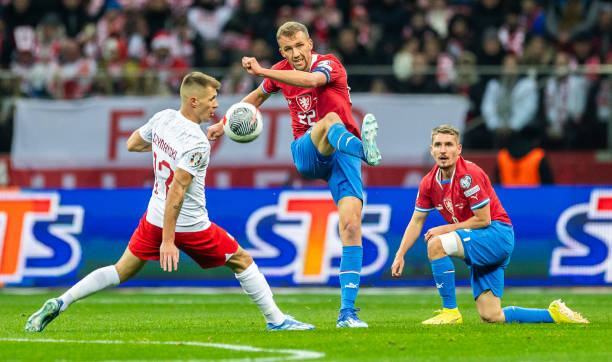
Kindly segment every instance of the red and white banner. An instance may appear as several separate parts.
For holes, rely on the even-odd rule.
[[[15,118],[15,127],[11,157],[14,183],[21,186],[40,187],[103,187],[140,186],[149,179],[150,155],[126,152],[125,143],[131,132],[143,124],[154,114],[162,109],[179,107],[180,98],[156,97],[121,97],[117,98],[98,98],[76,101],[52,101],[25,99],[18,101]],[[405,169],[420,168],[422,164],[430,164],[428,150],[431,128],[443,123],[451,124],[461,129],[468,104],[464,98],[456,96],[382,95],[353,95],[354,116],[358,121],[367,113],[375,114],[380,124],[378,143],[383,155],[383,165],[390,170],[400,167],[404,172],[391,177],[402,179],[410,178]],[[255,186],[284,184],[291,181],[292,163],[290,149],[292,140],[291,124],[285,100],[279,96],[273,96],[261,108],[264,119],[264,131],[256,141],[246,144],[237,144],[226,138],[213,143],[211,175],[208,179],[209,185],[226,186]],[[219,98],[220,110],[219,115],[240,98],[227,96]],[[366,177],[373,179],[384,177],[384,168],[376,169],[381,171]],[[397,180],[399,184],[405,184],[407,180]]]

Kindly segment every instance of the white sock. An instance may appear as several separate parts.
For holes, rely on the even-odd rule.
[[[93,271],[64,293],[60,298],[64,302],[60,310],[63,312],[71,304],[92,294],[108,287],[118,285],[120,282],[120,278],[114,265],[110,265]]]
[[[274,324],[279,324],[283,322],[286,317],[279,309],[274,301],[272,292],[264,276],[259,270],[256,264],[254,262],[241,273],[235,275],[245,292],[258,307],[263,314],[266,322]]]

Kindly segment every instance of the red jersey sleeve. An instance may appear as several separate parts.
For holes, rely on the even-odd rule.
[[[260,87],[265,94],[269,94],[279,92],[280,88],[277,83],[273,80],[268,78],[265,78],[263,82],[261,83]]]
[[[465,174],[459,181],[464,195],[468,201],[471,209],[475,210],[483,207],[489,203],[491,195],[490,196],[491,185],[489,180],[485,173],[481,170],[474,170],[473,174]]]
[[[430,192],[430,183],[426,181],[428,177],[425,177],[420,183],[415,204],[415,210],[422,212],[429,212],[435,209],[434,207]]]
[[[332,59],[326,59],[318,62],[312,70],[312,72],[319,72],[323,73],[326,77],[328,83],[334,82],[344,74],[343,67],[340,63]]]

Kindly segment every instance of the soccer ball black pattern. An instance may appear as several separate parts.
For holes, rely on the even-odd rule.
[[[261,114],[257,108],[251,104],[243,102],[239,102],[231,106],[226,113],[224,123],[224,130],[227,136],[237,142],[244,143],[253,141],[262,132],[262,118]]]

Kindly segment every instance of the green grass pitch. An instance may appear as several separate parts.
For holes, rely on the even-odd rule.
[[[333,361],[402,361],[406,360],[453,361],[489,360],[512,361],[612,361],[612,312],[612,292],[608,289],[590,291],[565,289],[542,290],[508,289],[503,304],[530,307],[546,307],[551,300],[561,297],[573,308],[592,320],[590,325],[490,325],[480,322],[468,290],[461,290],[457,298],[464,317],[464,324],[453,326],[423,326],[419,323],[440,306],[435,290],[406,291],[398,290],[363,290],[357,302],[362,309],[360,316],[371,325],[369,329],[355,330],[338,330],[335,326],[339,292],[303,292],[299,290],[276,294],[276,299],[282,310],[317,326],[316,331],[270,333],[265,331],[263,318],[245,295],[226,291],[199,294],[120,290],[103,292],[75,304],[40,333],[32,334],[23,331],[26,318],[48,298],[58,293],[23,295],[9,291],[0,291],[0,361],[15,360],[41,361],[54,360],[112,360],[251,361],[264,362],[294,360]]]

